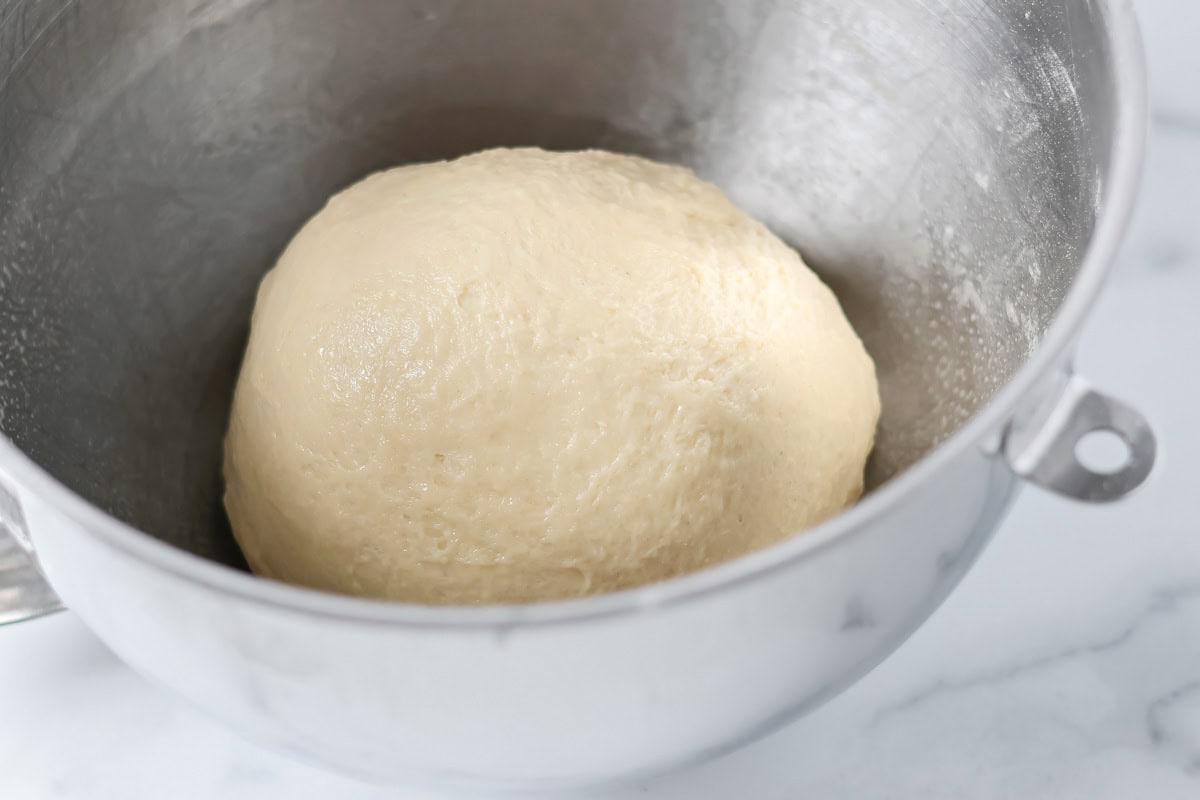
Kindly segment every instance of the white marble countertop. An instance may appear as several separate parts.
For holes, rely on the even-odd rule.
[[[1088,328],[1079,359],[1083,373],[1130,401],[1151,418],[1160,436],[1160,463],[1150,485],[1124,504],[1100,508],[1071,504],[1031,489],[1023,494],[1000,533],[958,590],[930,621],[884,665],[826,707],[758,744],[698,770],[596,799],[649,798],[653,800],[949,798],[1047,800],[1180,800],[1200,797],[1200,520],[1196,478],[1200,457],[1200,377],[1195,360],[1200,324],[1192,320],[1200,290],[1200,1],[1141,0],[1151,74],[1153,119],[1142,201],[1114,280]],[[69,612],[0,630],[0,794],[5,800],[171,798],[326,798],[415,800],[433,795],[376,789],[292,761],[244,742],[119,663]]]

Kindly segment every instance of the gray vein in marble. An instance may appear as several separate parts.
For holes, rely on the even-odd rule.
[[[1166,241],[1152,248],[1148,256],[1149,264],[1153,269],[1161,271],[1171,271],[1185,266],[1191,261],[1192,251],[1184,244],[1173,241]]]
[[[1124,627],[1115,633],[1098,641],[1070,646],[1057,651],[974,675],[956,679],[939,679],[906,699],[883,708],[875,714],[868,727],[875,728],[892,718],[934,698],[985,686],[1003,683],[1062,662],[1100,654],[1115,650],[1130,642],[1149,620],[1163,614],[1175,613],[1180,606],[1200,602],[1200,584],[1190,584],[1156,591]],[[1156,713],[1160,717],[1167,707],[1185,698],[1193,691],[1200,691],[1200,680],[1193,686],[1180,687],[1155,701],[1160,705]],[[1149,709],[1146,723],[1153,742],[1155,735],[1166,737],[1165,728],[1160,722],[1153,728]],[[1200,763],[1200,752],[1196,760]]]
[[[1151,119],[1153,125],[1165,131],[1200,137],[1200,115],[1169,109],[1159,109],[1152,112]]]
[[[1145,714],[1147,732],[1151,743],[1157,748],[1176,743],[1176,737],[1166,719],[1169,713],[1178,706],[1200,695],[1200,680],[1193,680],[1168,692],[1149,703]],[[1188,748],[1190,752],[1183,768],[1188,774],[1200,776],[1200,752],[1196,752],[1194,748]],[[1185,747],[1187,743],[1178,743]]]

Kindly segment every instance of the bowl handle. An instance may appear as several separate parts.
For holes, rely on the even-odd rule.
[[[1156,439],[1148,423],[1140,413],[1124,403],[1094,389],[1086,380],[1072,373],[1062,373],[1053,391],[1029,413],[1014,420],[1005,437],[1004,452],[1011,467],[1017,475],[1050,491],[1078,500],[1095,503],[1110,502],[1124,497],[1140,486],[1150,474],[1156,457]],[[1081,461],[1077,449],[1082,439],[1096,432],[1113,433],[1124,445],[1126,451],[1120,464],[1110,471],[1095,471]]]
[[[22,621],[63,609],[64,605],[42,575],[36,564],[20,507],[14,495],[0,485],[0,625]]]

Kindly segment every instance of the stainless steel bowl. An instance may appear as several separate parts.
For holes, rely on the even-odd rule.
[[[1141,417],[1069,374],[1070,347],[1111,262],[1135,193],[1145,115],[1142,68],[1134,20],[1126,0],[747,0],[513,0],[509,2],[278,0],[9,0],[0,15],[0,306],[0,519],[20,544],[0,547],[0,615],[12,621],[56,606],[55,591],[129,664],[257,739],[368,778],[543,789],[600,783],[694,761],[743,742],[832,695],[886,655],[930,613],[972,562],[1022,478],[1083,500],[1114,500],[1144,480],[1153,459],[1153,439]],[[885,405],[868,498],[846,514],[780,545],[694,575],[608,596],[521,607],[429,608],[333,596],[258,579],[245,572],[220,508],[219,446],[256,283],[292,232],[330,193],[376,168],[505,144],[612,148],[690,164],[796,245],[836,288],[879,364]],[[1114,430],[1131,451],[1114,474],[1093,474],[1075,459],[1075,443],[1094,429]]]

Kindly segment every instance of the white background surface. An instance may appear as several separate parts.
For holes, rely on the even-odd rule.
[[[1028,489],[989,549],[944,607],[890,660],[836,701],[772,737],[700,770],[597,797],[601,800],[783,800],[791,798],[1105,800],[1200,798],[1200,487],[1195,480],[1200,459],[1200,319],[1193,317],[1200,303],[1200,1],[1141,0],[1141,10],[1151,71],[1152,127],[1143,196],[1113,283],[1089,325],[1078,361],[1082,372],[1148,414],[1160,436],[1160,463],[1150,486],[1121,506],[1081,507]],[[274,798],[423,799],[437,795],[368,787],[248,745],[123,666],[69,612],[0,631],[0,799],[55,798]]]

